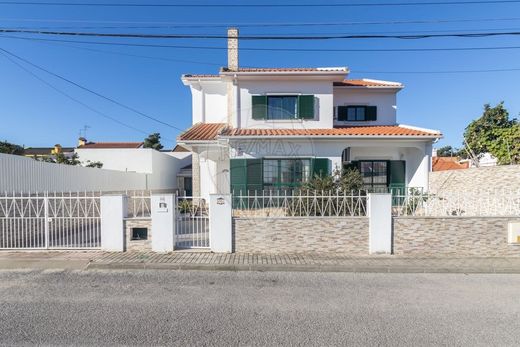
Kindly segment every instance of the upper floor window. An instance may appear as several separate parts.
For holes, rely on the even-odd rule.
[[[306,119],[314,119],[314,95],[261,95],[259,96],[252,96],[252,119],[281,120]]]
[[[337,117],[338,121],[373,121],[377,120],[377,106],[352,105],[346,106],[337,106]]]

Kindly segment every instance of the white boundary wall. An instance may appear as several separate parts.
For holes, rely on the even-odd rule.
[[[0,191],[14,192],[33,192],[54,191],[58,192],[77,191],[109,191],[132,190],[143,190],[148,189],[148,181],[150,181],[150,175],[139,173],[130,173],[103,169],[72,166],[50,163],[40,162],[33,159],[14,155],[0,154]]]

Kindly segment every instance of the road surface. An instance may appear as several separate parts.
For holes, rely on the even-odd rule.
[[[0,271],[0,344],[7,345],[65,344],[110,345],[246,345],[411,345],[517,345],[520,340],[520,275],[408,274],[212,272],[166,271],[67,271],[46,270],[42,271]]]

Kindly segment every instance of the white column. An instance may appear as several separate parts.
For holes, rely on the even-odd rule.
[[[175,221],[176,205],[175,207],[176,200],[174,194],[161,194],[159,195],[152,195],[151,200],[152,233],[152,250],[156,252],[170,252],[174,250]]]
[[[101,249],[107,251],[117,251],[121,252],[124,251],[124,238],[125,240],[124,219],[127,214],[127,198],[123,195],[105,195],[100,198],[101,218]]]
[[[232,252],[232,216],[231,195],[227,194],[219,195],[221,194],[211,194],[210,197],[209,221],[210,243],[211,251],[216,252],[228,253]]]
[[[392,217],[391,213],[392,203],[392,198],[391,194],[376,194],[372,193],[368,195],[368,207],[367,212],[369,219],[369,253],[372,254],[381,253],[386,254],[390,254],[392,250]]]

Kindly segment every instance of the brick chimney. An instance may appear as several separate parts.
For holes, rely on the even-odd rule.
[[[239,32],[238,28],[228,28],[227,32],[228,40],[228,45],[227,43],[228,51],[228,67],[227,67],[229,71],[238,71],[239,66],[238,53],[238,36]]]

